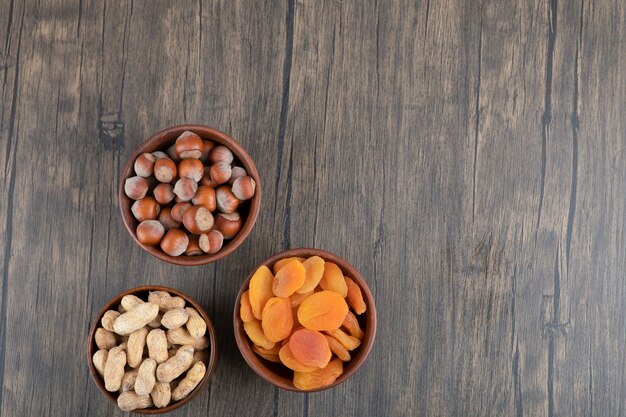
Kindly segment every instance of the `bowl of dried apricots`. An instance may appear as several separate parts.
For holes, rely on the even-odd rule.
[[[373,345],[376,333],[376,311],[373,297],[366,283],[357,270],[341,257],[322,250],[303,248],[284,251],[265,260],[249,274],[238,293],[233,314],[234,330],[237,345],[244,359],[254,372],[268,382],[286,390],[301,392],[312,392],[328,389],[344,382],[360,368],[366,359]]]

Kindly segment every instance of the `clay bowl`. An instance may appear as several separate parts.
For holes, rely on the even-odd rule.
[[[244,359],[253,371],[266,381],[282,389],[298,392],[310,392],[326,390],[342,383],[352,376],[363,364],[371,351],[376,335],[377,320],[374,299],[368,286],[357,270],[344,259],[334,254],[319,249],[301,248],[277,253],[259,264],[252,270],[244,282],[237,296],[233,314],[234,332],[237,345]],[[284,258],[293,257],[300,257],[307,258],[316,255],[327,261],[333,262],[341,268],[345,276],[352,278],[360,287],[368,310],[357,317],[365,335],[361,345],[355,350],[351,352],[352,359],[344,364],[344,371],[333,384],[319,389],[304,391],[297,388],[292,384],[293,372],[281,364],[270,362],[255,354],[252,348],[252,343],[245,333],[239,311],[241,295],[248,289],[250,280],[257,269],[264,265],[271,269],[276,262]]]
[[[134,240],[142,249],[158,259],[177,265],[188,266],[197,266],[212,263],[229,255],[244,242],[251,232],[260,211],[261,197],[261,187],[259,174],[251,157],[239,143],[226,134],[210,127],[199,125],[181,125],[171,127],[154,134],[135,150],[127,162],[121,173],[118,196],[120,210],[123,222],[127,230]],[[192,256],[183,255],[175,257],[164,253],[158,245],[152,246],[145,245],[139,242],[136,233],[136,228],[139,222],[135,219],[131,211],[131,207],[134,201],[127,197],[124,192],[124,184],[127,178],[134,176],[134,162],[139,155],[146,152],[165,151],[174,144],[179,135],[185,131],[191,131],[197,134],[203,139],[212,141],[219,145],[223,145],[229,148],[237,159],[256,183],[256,189],[254,197],[245,203],[240,211],[240,215],[245,219],[240,231],[234,238],[224,241],[224,246],[217,253]]]
[[[206,323],[207,327],[206,337],[209,339],[209,362],[206,366],[206,373],[204,377],[196,387],[186,398],[159,409],[155,408],[134,410],[133,413],[144,414],[162,414],[167,413],[180,407],[192,400],[206,385],[214,371],[217,363],[217,345],[215,328],[206,313],[198,303],[188,296],[175,289],[161,286],[152,286],[143,286],[130,289],[119,294],[105,305],[96,317],[92,323],[88,339],[88,359],[89,367],[92,378],[101,392],[117,406],[117,399],[118,393],[113,393],[106,390],[103,379],[95,368],[92,362],[92,358],[94,354],[98,349],[95,343],[95,333],[97,328],[101,327],[101,320],[106,311],[111,310],[117,310],[121,299],[126,295],[130,294],[135,295],[144,300],[147,299],[149,291],[165,291],[169,293],[173,296],[179,296],[183,298],[188,306],[195,308]]]

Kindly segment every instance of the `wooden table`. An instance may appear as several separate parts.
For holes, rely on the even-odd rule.
[[[93,316],[117,293],[140,284],[162,284],[177,288],[201,301],[217,325],[220,354],[218,368],[207,389],[174,416],[626,416],[626,4],[621,0],[583,1],[359,1],[163,1],[1,0],[0,5],[0,164],[3,168],[0,208],[2,266],[0,348],[1,416],[115,416],[124,414],[98,392],[87,368],[86,337]],[[328,392],[304,395],[277,390],[254,375],[235,348],[231,317],[235,295],[246,274],[261,260],[282,249],[309,246],[323,248],[346,258],[361,271],[375,293],[379,315],[378,340],[366,365],[346,383]],[[186,268],[167,265],[141,251],[123,227],[118,210],[117,191],[120,170],[135,147],[155,131],[180,123],[208,124],[231,134],[249,150],[262,174],[263,209],[251,237],[231,257],[206,267]]]

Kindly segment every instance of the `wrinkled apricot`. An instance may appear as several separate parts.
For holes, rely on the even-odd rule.
[[[254,317],[260,320],[262,317],[262,312],[266,302],[274,295],[272,291],[272,285],[274,277],[270,270],[265,266],[260,266],[250,280],[249,289],[249,299]]]
[[[302,263],[297,260],[292,260],[283,266],[276,274],[273,280],[272,290],[274,295],[278,297],[287,298],[299,289],[305,281],[305,269]]]
[[[347,296],[348,290],[346,282],[343,273],[339,267],[335,264],[331,262],[325,262],[323,275],[319,283],[320,287],[325,290],[333,291],[339,294],[344,298]]]
[[[357,348],[361,344],[361,340],[353,336],[347,334],[340,329],[329,331],[325,332],[331,336],[338,340],[347,350],[351,351]]]
[[[246,333],[250,339],[253,343],[262,347],[269,350],[274,348],[275,343],[267,339],[263,332],[261,325],[259,321],[255,319],[255,320],[248,322],[244,322],[244,329]]]
[[[284,346],[282,346],[279,352],[279,357],[282,363],[287,367],[292,370],[302,372],[312,372],[320,368],[319,367],[311,366],[307,366],[303,364],[294,357],[288,342]]]
[[[282,363],[278,355],[279,354],[271,354],[259,346],[255,345],[253,345],[253,349],[256,354],[269,361],[277,363]]]
[[[303,293],[301,294],[297,292],[293,294],[289,297],[291,304],[292,307],[298,307],[309,295],[313,294],[313,290],[309,292]]]
[[[262,328],[266,338],[272,342],[278,342],[288,337],[291,332],[293,325],[293,318],[290,300],[286,298],[271,297],[266,303],[262,312]]]
[[[307,366],[315,366],[322,368],[326,366],[332,357],[332,353],[330,349],[327,341],[323,334],[315,330],[302,329],[293,333],[289,340],[289,347],[295,358],[301,363]]]
[[[347,288],[347,301],[350,306],[354,310],[356,314],[361,314],[366,311],[366,305],[364,301],[360,287],[352,279],[348,277],[344,277]]]
[[[364,337],[364,333],[361,328],[355,315],[349,310],[342,324],[342,325],[350,334],[352,336],[361,339]]]
[[[249,291],[245,291],[241,296],[240,307],[240,316],[243,322],[248,322],[254,320],[254,317],[250,303],[249,296]]]
[[[256,345],[254,345],[254,349],[261,353],[267,354],[270,355],[278,355],[281,346],[278,345],[278,344],[274,344],[276,345],[271,349],[266,349],[260,346]]]
[[[301,390],[311,390],[321,388],[332,384],[340,376],[343,371],[343,362],[339,359],[334,359],[324,368],[308,373],[295,371],[294,376],[293,383],[295,387]]]
[[[302,262],[306,259],[305,258],[297,257],[288,257],[290,258],[285,258],[280,260],[275,263],[272,269],[275,275],[283,266],[284,266],[288,263],[293,260],[297,260],[301,262]]]
[[[296,292],[302,294],[312,292],[319,283],[323,276],[324,270],[325,261],[318,256],[312,256],[302,262],[302,263],[305,268],[305,281],[303,285]]]
[[[300,324],[309,329],[321,331],[328,330],[335,330],[339,328],[344,320],[348,310],[348,306],[343,297],[334,291],[323,291],[313,294],[306,298],[300,305],[298,309],[298,320]]]
[[[351,358],[350,354],[345,348],[338,340],[331,336],[325,335],[330,349],[338,358],[345,362],[349,361]]]

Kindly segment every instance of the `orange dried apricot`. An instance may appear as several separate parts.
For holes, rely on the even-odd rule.
[[[302,286],[305,280],[305,269],[302,263],[297,260],[292,260],[284,265],[276,274],[273,280],[272,290],[274,295],[278,297],[287,298]]]
[[[313,294],[313,290],[309,292],[303,293],[301,294],[297,292],[293,294],[289,297],[291,304],[292,307],[298,307],[308,296]]]
[[[244,322],[244,329],[250,339],[253,343],[262,347],[269,350],[275,347],[275,343],[267,339],[263,332],[260,321],[256,320],[249,322]]]
[[[283,266],[284,266],[288,263],[293,260],[297,260],[301,262],[302,262],[306,259],[305,258],[297,257],[288,257],[290,258],[285,258],[280,260],[275,263],[272,269],[275,275]]]
[[[249,291],[245,291],[241,296],[240,307],[240,316],[243,322],[248,322],[254,320],[254,317],[250,303],[249,295]]]
[[[261,353],[271,355],[278,355],[281,345],[280,347],[277,343],[272,349],[266,349],[262,347],[257,345],[253,345],[254,349]]]
[[[349,310],[342,324],[342,325],[350,334],[351,336],[356,337],[363,340],[364,334],[361,328],[355,315]]]
[[[253,345],[253,349],[256,354],[269,361],[278,363],[282,363],[278,355],[279,354],[270,354],[263,351],[262,352],[263,349],[256,345]]]
[[[272,285],[274,277],[270,270],[265,266],[261,266],[256,271],[250,281],[249,288],[249,299],[254,317],[260,320],[262,317],[262,311],[267,301],[274,296],[272,290]]]
[[[301,390],[309,390],[321,388],[331,384],[340,376],[343,371],[343,362],[339,359],[333,359],[324,369],[318,369],[312,372],[294,372],[294,376],[293,383],[295,387]]]
[[[293,333],[290,338],[288,345],[295,359],[307,366],[315,366],[322,368],[326,366],[332,357],[332,353],[330,349],[327,341],[323,334],[315,330],[302,329]]]
[[[313,366],[307,366],[298,361],[293,355],[288,342],[280,348],[279,355],[280,361],[287,367],[292,370],[302,372],[312,372],[320,368]]]
[[[344,277],[347,288],[347,299],[348,303],[357,314],[361,314],[366,311],[366,305],[364,301],[360,287],[349,277]]]
[[[324,266],[324,270],[322,278],[319,283],[320,287],[325,290],[333,291],[339,294],[344,298],[347,296],[348,290],[346,282],[343,273],[339,267],[335,264],[331,262],[325,262]]]
[[[293,318],[290,301],[286,298],[272,297],[266,303],[262,312],[262,328],[266,338],[272,342],[278,342],[288,337],[291,332],[293,325]]]
[[[297,290],[297,293],[302,294],[312,292],[319,283],[322,278],[324,271],[325,261],[318,256],[312,256],[302,262],[305,269],[305,281],[303,285]]]
[[[347,350],[351,351],[357,348],[361,344],[361,340],[355,337],[349,335],[344,332],[341,329],[338,329],[325,332],[329,335],[332,336],[340,342]]]
[[[298,309],[298,322],[308,329],[321,331],[338,329],[344,320],[348,310],[348,306],[343,297],[334,291],[323,291],[313,294],[306,298],[300,305]]]
[[[331,336],[325,335],[330,349],[333,353],[337,355],[338,358],[345,362],[349,361],[351,358],[350,354],[345,348],[338,340]]]

